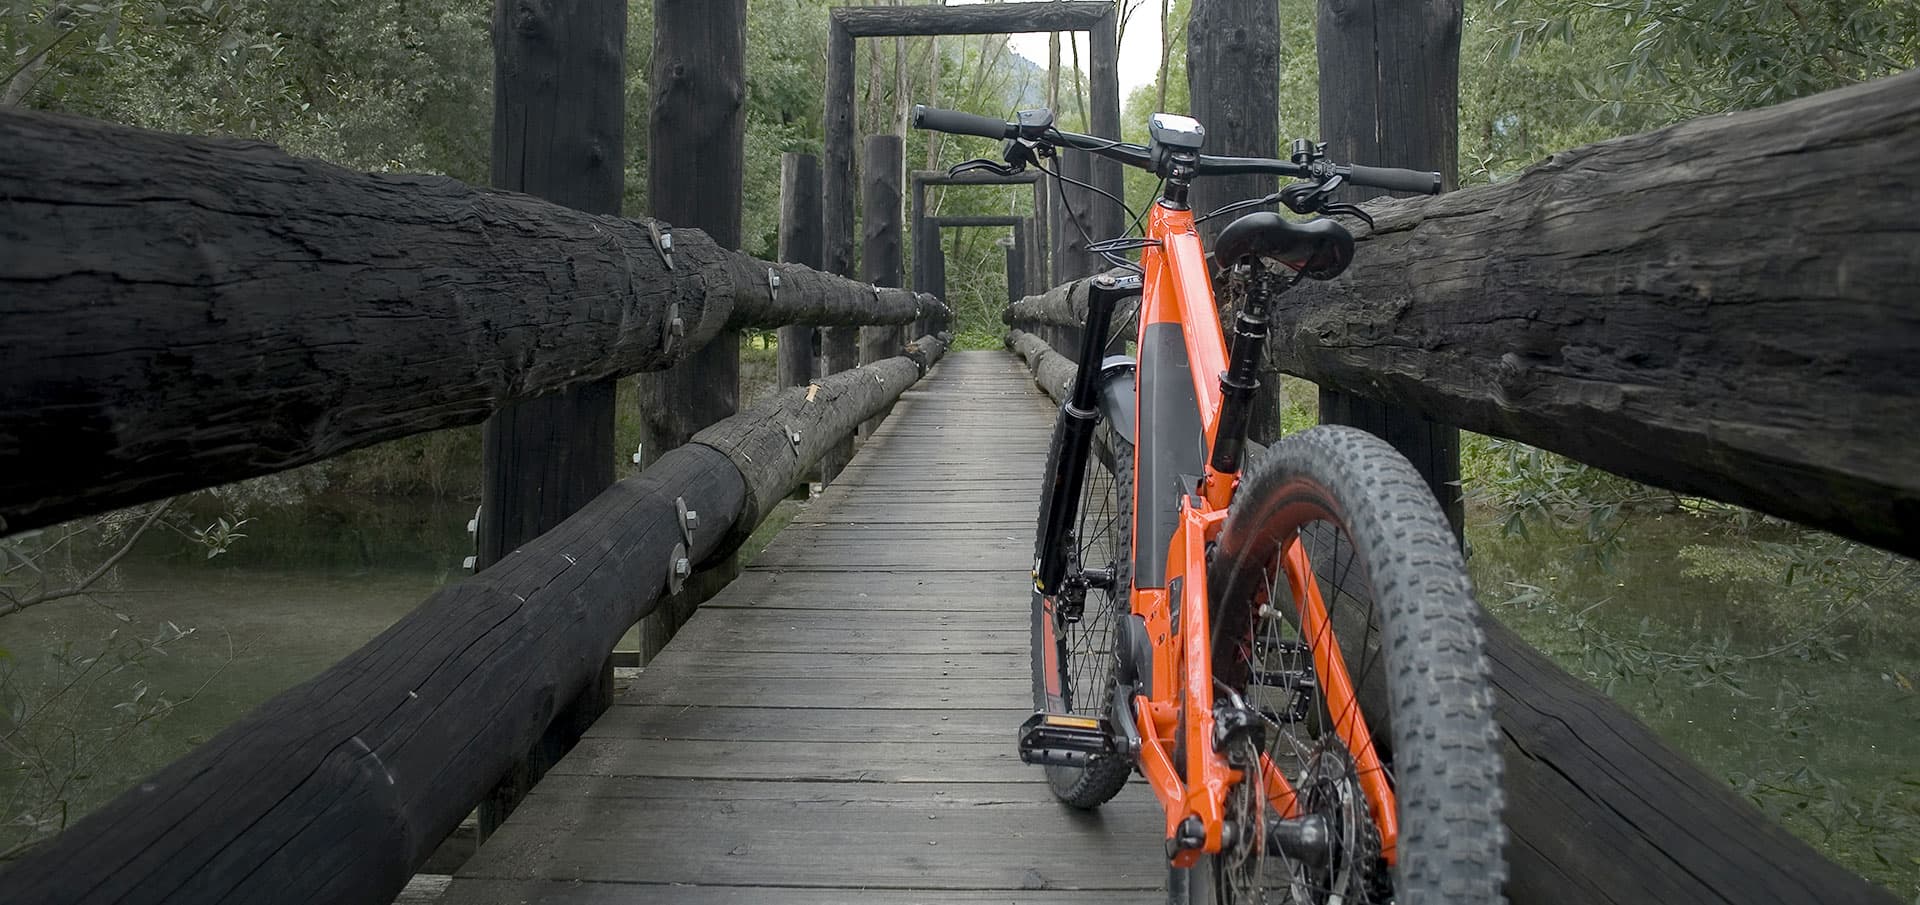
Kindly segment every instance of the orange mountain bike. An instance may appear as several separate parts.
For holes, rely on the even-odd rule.
[[[1366,215],[1331,198],[1343,183],[1429,193],[1439,190],[1438,174],[1332,164],[1323,145],[1295,141],[1291,160],[1203,156],[1204,128],[1189,117],[1155,114],[1147,147],[1057,130],[1048,111],[1024,111],[1015,122],[916,106],[915,127],[1004,140],[1002,159],[969,161],[954,170],[1043,168],[1060,148],[1092,153],[1149,171],[1163,181],[1142,236],[1088,244],[1120,266],[1090,280],[1078,376],[1060,412],[1046,468],[1034,567],[1033,658],[1036,715],[1020,729],[1022,759],[1043,765],[1054,795],[1073,807],[1093,808],[1111,799],[1137,770],[1164,808],[1170,900],[1183,903],[1479,903],[1499,901],[1502,882],[1501,761],[1475,604],[1461,554],[1431,491],[1410,464],[1381,439],[1351,428],[1323,426],[1284,438],[1243,468],[1246,429],[1274,298],[1301,278],[1333,279],[1354,257],[1352,234],[1328,216],[1297,222],[1268,211],[1242,215],[1218,234],[1210,264],[1187,203],[1192,180],[1216,174],[1267,173],[1299,179],[1274,195],[1226,206],[1206,217],[1279,202],[1299,213]],[[1116,304],[1138,294],[1134,357],[1107,354]],[[1214,286],[1239,299],[1231,336],[1223,335]],[[1140,249],[1137,266],[1114,253]]]

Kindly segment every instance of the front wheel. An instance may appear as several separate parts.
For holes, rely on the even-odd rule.
[[[1133,507],[1133,446],[1108,422],[1096,429],[1079,493],[1073,540],[1073,562],[1083,578],[1090,573],[1098,576],[1070,598],[1032,594],[1032,648],[1035,701],[1038,711],[1101,718],[1107,714],[1118,664],[1114,648],[1119,621],[1127,617],[1131,570]],[[1045,765],[1050,790],[1062,803],[1091,810],[1114,797],[1126,783],[1132,770],[1131,758],[1119,755],[1093,757],[1083,766]],[[1057,424],[1042,489],[1052,485],[1063,456],[1075,453],[1064,448],[1066,431]],[[1047,521],[1043,512],[1039,521],[1043,532]]]
[[[1218,540],[1208,578],[1213,612],[1212,664],[1216,680],[1242,695],[1267,723],[1265,757],[1293,790],[1252,808],[1260,820],[1286,806],[1295,816],[1283,830],[1289,844],[1270,843],[1257,880],[1214,884],[1217,902],[1486,903],[1499,901],[1504,880],[1501,759],[1476,603],[1455,538],[1425,482],[1406,460],[1383,441],[1355,428],[1324,426],[1282,439],[1245,475]]]

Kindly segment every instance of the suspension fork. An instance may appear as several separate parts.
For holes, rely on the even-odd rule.
[[[1096,401],[1100,378],[1100,367],[1113,312],[1120,299],[1141,293],[1142,281],[1138,273],[1108,272],[1089,278],[1087,285],[1087,318],[1078,353],[1079,369],[1061,415],[1061,447],[1051,483],[1045,490],[1041,542],[1033,572],[1036,590],[1045,595],[1055,595],[1060,590],[1068,568],[1071,549],[1070,536],[1076,522],[1080,490],[1084,478],[1092,435],[1098,420]]]

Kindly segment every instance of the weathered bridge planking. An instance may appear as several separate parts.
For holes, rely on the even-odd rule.
[[[1038,770],[1017,761],[1013,730],[1030,709],[1026,582],[1034,508],[1053,412],[1017,361],[997,352],[955,353],[905,396],[831,489],[779,537],[732,586],[708,603],[457,877],[444,900],[450,905],[496,905],[534,901],[556,905],[623,901],[835,903],[954,902],[1120,903],[1164,901],[1159,812],[1142,785],[1093,816],[1055,804]]]

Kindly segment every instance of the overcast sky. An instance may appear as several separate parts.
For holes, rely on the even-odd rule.
[[[1159,62],[1160,25],[1158,21],[1159,3],[1154,0],[1126,0],[1129,6],[1138,4],[1122,37],[1119,79],[1122,99],[1140,86],[1152,83],[1156,78]],[[1014,51],[1032,61],[1044,70],[1048,59],[1048,36],[1045,32],[1011,36],[1010,43]],[[1069,35],[1079,41],[1082,69],[1090,65],[1086,35],[1082,33],[1063,34],[1062,49],[1063,66],[1071,67],[1072,53],[1065,40]],[[964,5],[982,0],[949,0],[949,5]]]

